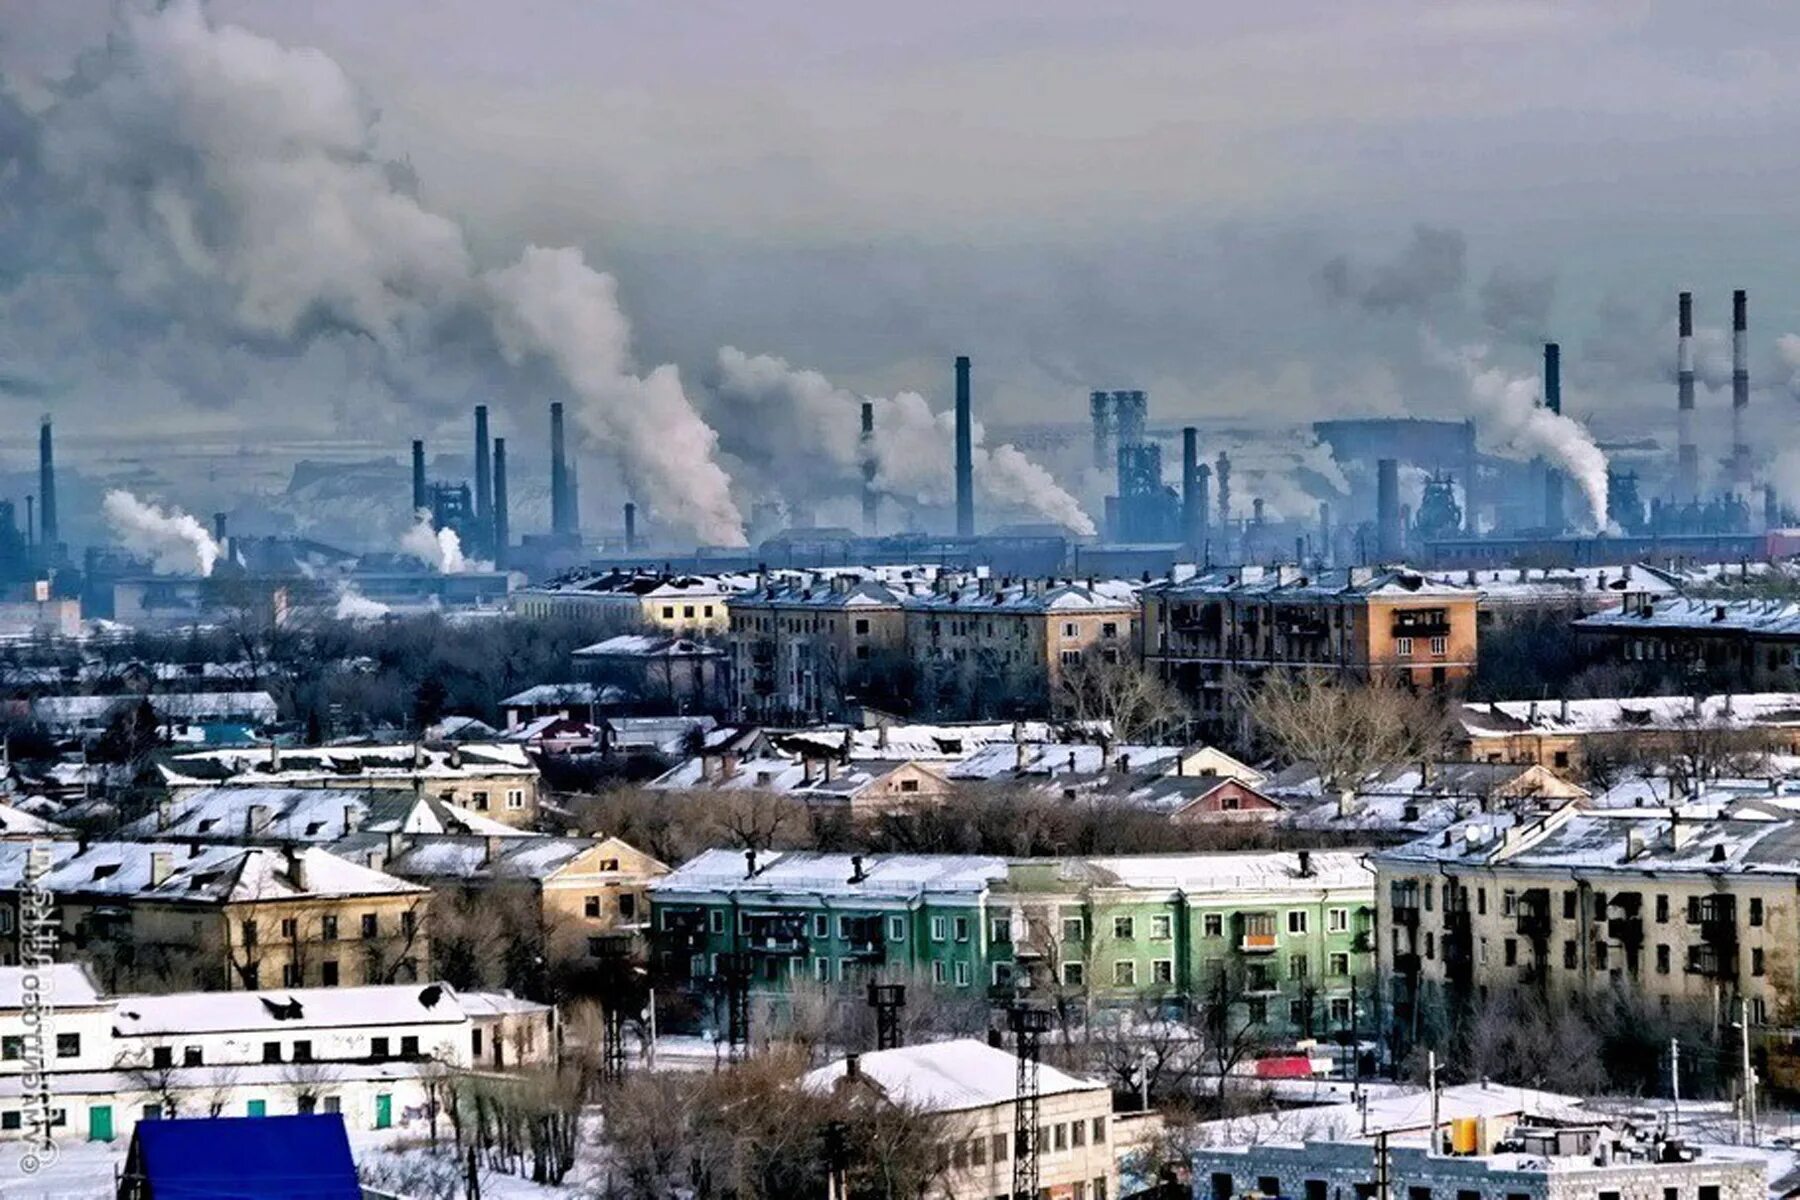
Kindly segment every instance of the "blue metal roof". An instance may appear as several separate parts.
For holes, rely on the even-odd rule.
[[[181,1200],[204,1197],[210,1200],[360,1200],[361,1194],[344,1124],[340,1113],[290,1116],[145,1120],[136,1125],[128,1169],[140,1173],[145,1187],[139,1194],[158,1200]]]

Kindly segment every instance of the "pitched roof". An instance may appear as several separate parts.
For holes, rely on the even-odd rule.
[[[1573,699],[1565,701],[1502,701],[1458,704],[1455,714],[1465,733],[1472,737],[1491,737],[1522,733],[1573,734],[1675,730],[1694,727],[1739,728],[1800,725],[1800,693],[1753,693],[1699,697],[1669,696],[1613,699]]]
[[[520,832],[474,812],[413,790],[249,787],[200,788],[173,796],[167,803],[168,815],[154,811],[123,827],[121,835],[128,838],[170,839],[207,838],[218,840],[333,842],[359,830],[374,833],[462,833],[507,836]]]
[[[857,1074],[893,1102],[909,1104],[927,1112],[951,1112],[1013,1103],[1017,1095],[1018,1060],[1013,1054],[975,1039],[958,1039],[870,1052],[857,1057]],[[1074,1076],[1045,1064],[1039,1068],[1039,1095],[1105,1090],[1106,1084]],[[848,1061],[841,1059],[803,1075],[800,1085],[811,1092],[829,1094],[847,1081]]]
[[[220,1033],[405,1024],[458,1024],[466,1019],[459,994],[444,984],[436,983],[396,985],[183,993],[119,996],[115,1002],[114,1026],[120,1036],[155,1036],[191,1033]]]
[[[187,1196],[271,1200],[360,1200],[362,1194],[341,1113],[288,1116],[181,1118],[139,1122],[135,1127],[127,1168],[149,1181],[149,1193],[161,1199]]]
[[[318,896],[394,895],[423,893],[426,889],[310,846],[291,851],[259,846],[122,842],[99,842],[83,847],[70,841],[50,844],[51,867],[38,881],[53,894],[72,896],[113,896],[123,899],[151,899],[179,902],[223,903]],[[0,888],[17,889],[23,885],[30,843],[0,843]],[[167,873],[153,883],[160,865]]]

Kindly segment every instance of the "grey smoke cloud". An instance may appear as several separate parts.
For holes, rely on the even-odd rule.
[[[1551,315],[1556,293],[1556,276],[1552,272],[1532,273],[1503,266],[1494,269],[1479,288],[1477,296],[1482,322],[1497,336],[1524,343],[1552,341]]]
[[[1410,240],[1395,256],[1385,262],[1363,263],[1345,253],[1326,261],[1319,274],[1327,295],[1335,300],[1352,303],[1373,312],[1423,314],[1444,298],[1459,294],[1467,281],[1467,239],[1461,230],[1423,224],[1414,227]]]

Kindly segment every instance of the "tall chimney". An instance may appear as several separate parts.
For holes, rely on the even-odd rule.
[[[628,554],[634,552],[636,547],[636,521],[637,507],[634,502],[627,501],[624,506],[624,535],[625,549]]]
[[[1197,539],[1192,549],[1203,560],[1210,560],[1210,499],[1212,468],[1204,462],[1196,464],[1194,488],[1196,495],[1194,528]]]
[[[551,472],[551,524],[553,533],[562,534],[569,531],[569,485],[565,447],[564,408],[561,401],[550,404]]]
[[[1383,564],[1396,562],[1401,556],[1401,523],[1399,489],[1398,462],[1392,458],[1378,459],[1377,500],[1377,556]]]
[[[1472,536],[1478,533],[1477,517],[1478,453],[1474,420],[1465,420],[1464,481],[1464,531]]]
[[[1733,446],[1730,471],[1733,488],[1741,492],[1750,486],[1749,454],[1744,425],[1749,399],[1749,384],[1747,360],[1747,293],[1741,289],[1733,292],[1732,442]]]
[[[492,491],[488,408],[485,404],[475,406],[475,516],[478,527],[484,536],[491,536],[492,510]]]
[[[1110,395],[1107,391],[1097,390],[1090,393],[1090,406],[1092,426],[1094,465],[1096,470],[1106,470],[1111,466],[1113,458],[1111,443]]]
[[[1318,558],[1321,566],[1329,566],[1332,558],[1332,516],[1331,507],[1328,502],[1321,502],[1319,506],[1319,545]]]
[[[493,443],[493,549],[495,565],[500,569],[506,569],[509,547],[509,532],[506,466],[506,439],[497,437]]]
[[[229,559],[228,542],[228,518],[225,512],[215,512],[213,519],[213,529],[214,539],[220,550],[222,557]]]
[[[39,516],[40,539],[47,555],[54,556],[59,539],[58,529],[52,427],[50,415],[46,414],[41,421],[39,446],[40,456]]]
[[[411,447],[412,463],[412,508],[415,515],[428,508],[424,441],[414,440]]]
[[[1564,479],[1562,472],[1552,465],[1546,464],[1544,478],[1545,491],[1544,508],[1544,525],[1551,534],[1561,534],[1565,528],[1564,505],[1563,501]],[[1550,342],[1543,346],[1543,377],[1544,403],[1547,410],[1560,415],[1562,411],[1560,380],[1560,348],[1558,343]]]
[[[1693,436],[1693,417],[1695,397],[1695,379],[1692,337],[1692,297],[1690,292],[1679,292],[1678,311],[1678,447],[1676,500],[1683,503],[1698,499],[1698,458]]]
[[[972,415],[970,387],[970,358],[964,354],[955,359],[955,454],[956,528],[957,536],[967,538],[974,537],[972,438]]]
[[[1221,555],[1226,561],[1230,561],[1231,551],[1231,501],[1230,478],[1231,465],[1227,454],[1222,450],[1216,461],[1215,472],[1217,487],[1219,542]]]
[[[865,400],[861,406],[861,435],[860,444],[862,479],[862,531],[866,537],[877,533],[878,517],[878,499],[875,487],[877,469],[874,438],[874,407],[872,402]]]
[[[1187,425],[1182,432],[1182,539],[1190,551],[1196,551],[1204,540],[1204,520],[1200,513],[1201,501],[1199,478],[1197,428]]]

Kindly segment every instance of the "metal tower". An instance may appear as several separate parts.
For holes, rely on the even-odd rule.
[[[738,1063],[748,1057],[750,1038],[749,986],[755,963],[749,953],[731,952],[719,955],[718,980],[725,993],[727,1008],[728,1060]]]
[[[1039,1192],[1040,1163],[1039,1126],[1041,1039],[1050,1026],[1050,1013],[1043,1009],[1017,1005],[1010,1010],[1009,1023],[1015,1039],[1017,1070],[1012,1191],[1015,1200],[1035,1200]]]
[[[602,1012],[602,1047],[601,1080],[607,1083],[618,1083],[624,1080],[626,1069],[624,1022],[626,1012],[641,1007],[635,1002],[636,978],[631,961],[632,939],[627,935],[608,935],[595,939],[598,962],[598,989]]]
[[[868,986],[868,1003],[876,1012],[877,1050],[897,1049],[901,1044],[899,1021],[900,1010],[905,1006],[905,986],[900,984],[881,984],[872,982]]]

